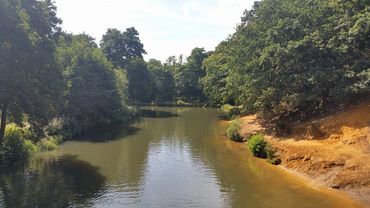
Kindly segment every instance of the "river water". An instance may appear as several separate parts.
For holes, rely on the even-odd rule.
[[[219,207],[262,208],[266,207],[277,208],[321,208],[358,207],[355,203],[342,195],[325,189],[315,187],[298,179],[279,168],[271,165],[260,159],[252,157],[244,144],[234,143],[223,137],[224,127],[220,121],[222,115],[217,109],[195,108],[171,108],[149,107],[144,109],[142,119],[132,126],[113,126],[93,130],[77,140],[64,143],[58,150],[46,153],[33,160],[25,167],[2,170],[0,174],[0,207],[118,207],[152,207],[156,208],[195,207],[204,207],[215,208]]]

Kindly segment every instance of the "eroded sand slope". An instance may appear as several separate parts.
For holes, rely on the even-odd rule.
[[[286,137],[277,137],[267,134],[259,124],[257,117],[254,115],[241,118],[242,124],[242,133],[247,135],[253,133],[261,131],[265,133],[268,140],[276,149],[279,156],[282,160],[282,165],[290,170],[309,177],[317,182],[332,188],[338,189],[349,193],[366,204],[370,204],[370,103],[368,102],[347,109],[334,115],[300,124],[292,128],[292,133]]]

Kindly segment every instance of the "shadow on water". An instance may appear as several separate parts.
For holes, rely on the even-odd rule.
[[[144,109],[140,111],[140,117],[149,118],[165,118],[176,117],[179,115],[171,112],[164,111],[152,110],[150,110]]]
[[[110,125],[108,126],[93,128],[79,136],[71,140],[76,141],[86,141],[99,143],[111,141],[124,138],[128,136],[136,134],[140,129],[140,128],[135,127],[127,125]]]
[[[219,115],[218,118],[223,121],[230,121],[231,120],[229,116],[225,115]]]
[[[91,200],[100,196],[104,191],[104,186],[106,179],[99,171],[98,168],[93,166],[87,162],[80,160],[75,156],[67,155],[57,159],[51,159],[45,162],[43,159],[30,162],[27,167],[17,167],[1,169],[0,176],[0,207],[38,207],[42,208],[53,207],[86,207],[91,206]]]

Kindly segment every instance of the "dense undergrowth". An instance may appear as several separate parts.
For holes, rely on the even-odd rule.
[[[4,140],[0,148],[0,165],[11,165],[13,164],[27,161],[28,158],[34,154],[42,151],[46,151],[53,150],[57,148],[59,143],[62,141],[62,137],[58,136],[48,136],[43,138],[36,142],[35,136],[28,128],[24,127],[20,127],[14,124],[8,124],[5,133]]]

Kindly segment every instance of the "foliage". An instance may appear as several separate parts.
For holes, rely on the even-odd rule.
[[[110,29],[104,34],[100,45],[104,54],[111,63],[116,67],[125,70],[128,80],[128,87],[129,101],[138,104],[161,103],[170,103],[178,99],[184,100],[185,102],[196,103],[205,103],[207,100],[203,92],[203,88],[199,81],[206,74],[202,67],[203,61],[209,54],[202,48],[194,48],[188,58],[186,63],[183,62],[183,58],[181,55],[178,59],[174,56],[169,57],[166,63],[162,64],[159,60],[151,59],[146,63],[143,59],[143,54],[146,54],[144,47],[140,40],[139,35],[135,28],[128,28],[123,32],[116,29]]]
[[[178,98],[190,102],[200,103],[206,101],[206,98],[203,92],[203,89],[200,83],[200,79],[205,76],[205,71],[201,68],[204,60],[208,55],[203,48],[194,48],[191,53],[187,60],[187,62],[184,66],[180,66],[175,72],[174,78],[175,78],[177,94]]]
[[[146,54],[144,47],[140,40],[138,31],[133,27],[131,27],[122,32],[116,29],[108,29],[106,33],[103,35],[100,46],[105,56],[115,67],[125,71],[128,79],[128,90],[129,100],[135,103],[148,103],[155,99],[156,88],[154,79],[148,69],[147,65],[143,59],[143,54]]]
[[[29,156],[33,154],[38,152],[39,150],[39,149],[31,140],[27,139],[26,139],[22,142],[24,142],[23,146],[25,150],[26,148],[27,154],[27,156]]]
[[[232,94],[232,91],[228,88],[233,86],[229,84],[229,72],[230,66],[227,65],[228,61],[230,61],[231,55],[231,51],[229,45],[227,41],[223,41],[217,46],[215,51],[209,57],[204,60],[202,68],[206,71],[206,75],[199,81],[202,85],[204,93],[209,99],[211,103],[216,104],[235,104]]]
[[[69,129],[72,135],[80,133],[89,128],[101,125],[106,125],[112,123],[123,122],[129,120],[128,112],[126,104],[127,99],[126,88],[127,81],[125,80],[125,76],[112,67],[113,66],[105,57],[101,50],[97,47],[92,38],[84,34],[80,35],[71,35],[65,34],[59,38],[57,52],[57,62],[63,70],[65,86],[64,109],[63,108],[64,122],[67,126],[63,129]]]
[[[11,164],[17,162],[25,161],[29,157],[31,153],[38,151],[36,147],[28,138],[31,133],[28,130],[15,125],[16,124],[8,124],[5,132],[4,141],[0,147],[0,164]]]
[[[178,62],[172,59],[171,66],[152,59],[147,63],[143,60],[143,56],[146,52],[140,40],[138,31],[132,27],[122,32],[116,29],[109,29],[103,37],[99,48],[94,39],[86,34],[73,35],[62,32],[60,26],[61,20],[56,17],[56,8],[51,0],[0,0],[0,74],[0,110],[1,114],[0,127],[0,143],[2,156],[7,157],[11,161],[26,157],[26,152],[30,152],[40,149],[44,150],[55,149],[57,142],[54,137],[70,138],[92,127],[128,121],[133,117],[134,108],[129,108],[128,103],[173,102],[181,97],[186,102],[201,102],[205,101],[199,81],[204,74],[202,67],[202,61],[209,55],[202,48],[195,48],[185,64],[181,55]],[[18,125],[30,127],[27,131],[30,135],[9,134],[3,142],[6,126],[11,121]],[[37,143],[37,148],[33,143]]]
[[[125,29],[127,31],[122,32],[117,29],[108,29],[106,33],[103,36],[100,45],[102,49],[108,60],[116,66],[116,67],[125,68],[129,63],[131,59],[139,58],[143,59],[143,54],[147,54],[140,40],[138,31],[133,27]]]
[[[240,123],[241,122],[237,119],[231,121],[226,131],[226,135],[232,140],[238,142],[243,142],[244,140],[243,136],[240,133],[241,128]]]
[[[155,97],[154,99],[156,103],[170,102],[174,101],[176,96],[176,92],[174,76],[173,75],[169,69],[164,67],[164,66],[159,60],[151,59],[150,59],[147,64],[148,69],[151,73],[155,83],[156,89],[155,93]]]
[[[266,141],[264,140],[264,136],[261,134],[257,134],[252,136],[251,136],[248,141],[248,146],[250,150],[253,154],[254,156],[262,158],[267,158],[267,154],[269,153],[270,155],[270,147]]]
[[[267,161],[268,162],[273,165],[278,165],[282,163],[280,162],[282,162],[280,158],[274,157],[270,158],[268,158]]]
[[[5,126],[8,116],[12,117],[16,120],[21,120],[13,117],[27,115],[32,128],[40,130],[39,127],[47,123],[49,119],[57,113],[58,109],[58,97],[60,97],[61,77],[60,71],[55,64],[54,57],[55,45],[54,38],[60,30],[58,26],[61,22],[55,15],[55,8],[51,1],[25,0],[0,0],[0,67],[0,108],[2,115],[0,133],[0,143],[4,135]]]
[[[58,148],[58,144],[61,142],[62,138],[60,137],[47,137],[42,139],[36,144],[38,149],[42,151],[47,151],[54,150]]]
[[[125,70],[129,81],[128,88],[129,100],[133,103],[139,104],[160,103],[165,103],[172,102],[179,99],[192,103],[205,103],[207,100],[203,92],[203,88],[200,83],[200,79],[205,76],[205,72],[202,68],[203,61],[209,54],[202,48],[194,48],[187,60],[184,64],[182,54],[178,59],[174,56],[169,57],[166,63],[162,64],[159,60],[152,59],[145,63],[143,59],[143,54],[146,54],[144,47],[139,38],[139,34],[135,28],[128,28],[123,32],[116,29],[110,29],[104,34],[100,44],[103,52],[109,61],[116,67]]]
[[[191,103],[189,103],[180,99],[181,100],[177,100],[176,102],[176,106],[191,106]]]
[[[62,136],[50,136],[43,138],[35,144],[30,140],[33,138],[33,134],[29,128],[20,127],[13,123],[7,125],[3,143],[0,147],[0,165],[8,165],[20,162],[25,162],[31,155],[41,151],[55,150],[62,141]]]
[[[155,96],[156,88],[155,82],[152,75],[148,69],[145,61],[140,58],[131,59],[129,63],[126,67],[127,74],[129,82],[128,85],[129,93],[129,97],[132,102],[143,103],[149,103],[154,100]]]
[[[227,114],[228,118],[233,118],[240,115],[240,108],[238,106],[234,106],[227,104],[221,106],[221,111]]]
[[[370,94],[370,50],[370,27],[369,23],[370,5],[361,0],[348,1],[304,0],[266,0],[256,2],[251,10],[246,10],[242,19],[234,34],[220,44],[216,49],[202,64],[207,73],[201,82],[205,93],[210,99],[212,103],[220,104],[243,105],[244,112],[258,113],[268,121],[281,123],[303,119],[319,113],[328,109],[351,101],[355,98],[366,97]]]
[[[45,126],[44,129],[45,134],[50,136],[59,135],[63,135],[62,131],[64,124],[64,123],[63,119],[59,118],[55,118],[51,120],[48,125]]]
[[[267,142],[265,140],[263,135],[261,134],[255,134],[250,137],[248,141],[248,146],[253,155],[260,158],[266,158],[268,162],[274,165],[277,165],[281,163],[281,159],[277,157],[276,158],[275,151],[271,145]]]

